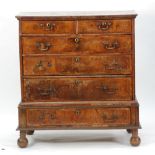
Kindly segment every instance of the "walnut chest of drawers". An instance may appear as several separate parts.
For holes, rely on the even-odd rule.
[[[21,93],[22,99],[19,105],[19,125],[20,137],[17,144],[21,147],[27,147],[28,141],[25,134],[33,134],[34,130],[67,129],[126,129],[131,135],[130,143],[135,146],[139,145],[140,139],[138,136],[138,129],[140,128],[139,119],[139,107],[135,97],[135,41],[134,26],[136,14],[131,12],[71,12],[65,13],[61,12],[41,13],[22,13],[17,16],[19,23],[20,66],[21,78]]]

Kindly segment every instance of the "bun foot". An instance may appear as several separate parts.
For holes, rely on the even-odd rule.
[[[131,132],[132,132],[132,136],[130,140],[130,144],[133,146],[138,146],[139,145],[141,141],[138,135],[138,129],[132,129]]]
[[[34,134],[34,130],[28,130],[27,133],[27,135],[33,135]]]
[[[132,132],[131,129],[127,129],[127,132],[130,133]]]
[[[21,139],[23,138],[19,138],[17,142],[17,143],[20,148],[24,148],[27,147],[28,143],[28,142],[27,138]]]
[[[24,131],[20,131],[20,137],[17,141],[17,143],[20,148],[24,148],[27,147],[28,143],[28,141],[26,137],[26,132]]]
[[[141,141],[139,137],[131,137],[130,142],[131,145],[134,146],[138,146],[139,145]]]

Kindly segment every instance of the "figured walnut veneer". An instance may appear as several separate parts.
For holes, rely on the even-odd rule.
[[[140,128],[139,119],[139,107],[135,95],[135,38],[134,26],[136,14],[131,12],[76,12],[70,13],[55,12],[47,13],[23,13],[17,16],[19,23],[20,67],[21,77],[21,92],[22,100],[19,106],[19,123],[20,137],[17,144],[21,147],[27,147],[28,141],[25,134],[32,135],[35,130],[56,129],[125,129],[132,134],[130,143],[135,146],[139,145],[140,139],[138,136],[138,128]]]

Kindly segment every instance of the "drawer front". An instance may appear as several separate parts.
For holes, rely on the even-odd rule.
[[[23,59],[24,75],[82,75],[95,74],[93,75],[100,74],[131,74],[132,72],[131,59],[131,55],[122,55],[118,55],[95,56],[87,56],[89,55],[81,56],[55,56],[57,55],[49,56],[35,56],[29,57],[31,56],[25,56]]]
[[[131,41],[132,37],[131,35],[98,35],[82,35],[80,36],[79,37],[79,44],[78,46],[79,50],[80,50],[86,53],[114,53],[118,52],[123,53],[127,53],[131,52],[132,45]]]
[[[70,53],[74,51],[76,51],[76,43],[74,41],[75,37],[67,36],[57,36],[53,37],[22,37],[23,53],[26,54],[48,54]]]
[[[129,125],[130,123],[130,109],[128,108],[77,108],[60,108],[62,109],[48,108],[41,109],[37,108],[39,109],[27,109],[26,111],[27,117],[27,127],[42,127],[63,126],[67,127],[68,126],[70,127],[75,126],[86,126],[103,127],[124,125]]]
[[[98,35],[79,35],[78,37],[74,36],[58,37],[24,37],[22,38],[23,52],[25,54],[46,54],[44,53],[51,54],[78,54],[76,53],[83,54],[90,54],[97,53],[95,54],[108,53],[115,53],[113,52],[127,53],[131,52],[132,48],[131,40],[132,36],[130,35],[104,35],[106,36]]]
[[[68,34],[75,33],[76,23],[73,21],[21,21],[21,32],[24,34]]]
[[[80,20],[82,21],[78,21],[78,32],[82,34],[85,33],[108,33],[106,32],[115,33],[131,33],[132,31],[132,21],[130,20],[84,20],[86,21]]]
[[[50,77],[52,78],[30,79],[25,79],[24,82],[24,89],[23,100],[26,101],[81,101],[81,100],[86,101],[97,100],[95,101],[102,100],[131,100],[132,98],[132,81],[130,77],[118,78],[108,78],[94,77],[90,78],[84,77]]]

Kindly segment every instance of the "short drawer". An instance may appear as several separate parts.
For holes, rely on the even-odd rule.
[[[116,77],[85,77],[64,77],[58,76],[56,77],[46,78],[42,78],[38,79],[34,77],[30,79],[24,79],[23,88],[23,100],[26,101],[78,101],[89,101],[116,100],[131,100],[132,98],[132,79],[129,77],[120,78]]]
[[[50,127],[54,126],[54,127],[58,126],[65,127],[69,126],[70,127],[86,126],[101,127],[122,126],[126,126],[130,124],[130,108],[77,108],[62,108],[58,109],[54,108],[45,108],[43,109],[39,108],[35,108],[33,109],[27,109],[26,112],[27,123],[27,127]]]
[[[75,33],[76,27],[75,28],[76,24],[74,21],[21,21],[21,33],[26,34],[70,34]]]
[[[84,20],[78,21],[78,32],[82,34],[87,33],[108,33],[106,32],[111,33],[132,33],[132,21],[127,19],[121,20]]]
[[[76,36],[68,36],[43,37],[22,37],[22,41],[23,51],[24,54],[78,54],[93,54],[112,53],[130,53],[132,50],[132,35],[83,35],[80,35]]]
[[[24,56],[23,61],[23,69],[24,75],[86,75],[91,74],[89,75],[106,74],[132,74],[131,55],[127,55],[115,54],[116,55],[92,56],[88,55],[72,56],[67,55],[61,56],[63,55],[41,56]]]

